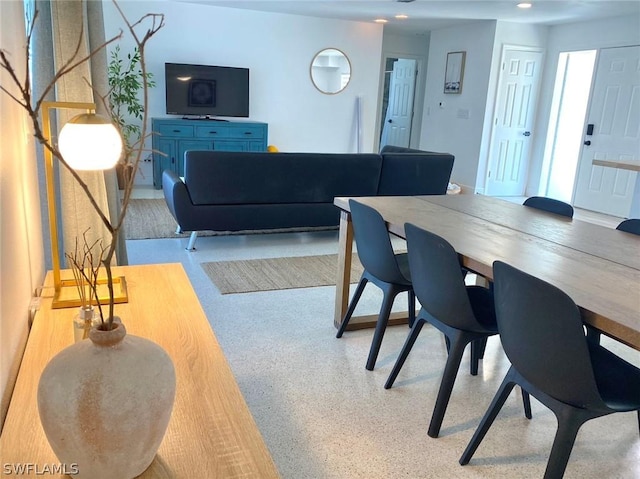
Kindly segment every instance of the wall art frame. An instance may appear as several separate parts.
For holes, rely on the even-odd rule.
[[[463,80],[466,55],[466,51],[459,51],[455,52],[451,52],[447,53],[447,57],[445,73],[444,90],[444,94],[460,94],[462,91]]]

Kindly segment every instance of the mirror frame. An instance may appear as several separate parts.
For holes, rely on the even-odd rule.
[[[338,94],[342,92],[347,88],[351,81],[352,72],[353,68],[350,60],[346,53],[342,50],[338,48],[332,47],[328,47],[320,50],[313,55],[309,68],[309,73],[311,81],[313,85],[320,93],[328,95],[333,95]],[[344,86],[340,89],[336,91],[326,91],[321,89],[316,82],[314,78],[313,73],[314,63],[320,54],[328,50],[333,50],[339,52],[343,56],[347,63],[349,68],[349,79]]]

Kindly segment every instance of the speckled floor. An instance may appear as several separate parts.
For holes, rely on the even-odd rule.
[[[242,391],[283,478],[297,479],[352,478],[542,478],[556,426],[554,415],[533,398],[533,421],[524,419],[519,393],[513,393],[468,467],[457,463],[509,365],[497,338],[490,338],[478,377],[468,375],[468,355],[464,357],[439,439],[431,439],[426,433],[446,356],[442,335],[426,325],[392,390],[382,388],[409,329],[405,325],[388,328],[375,370],[369,373],[364,367],[372,335],[371,329],[351,332],[336,340],[333,324],[334,286],[269,292],[220,295],[198,263],[209,261],[333,253],[337,251],[337,232],[198,238],[197,252],[185,252],[186,239],[138,240],[127,242],[130,264],[182,262],[218,339],[223,348]],[[636,414],[627,412],[589,421],[580,431],[565,476],[578,479],[640,478],[640,441]],[[377,312],[380,296],[375,286],[370,286],[355,314]],[[602,342],[640,367],[640,353],[606,339]]]

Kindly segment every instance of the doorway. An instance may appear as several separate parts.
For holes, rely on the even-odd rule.
[[[549,175],[545,195],[565,202],[572,203],[575,179],[581,148],[582,137],[596,57],[597,50],[587,50],[585,51],[562,52],[559,57],[554,90],[547,143],[549,152]]]
[[[387,58],[385,64],[381,119],[379,127],[379,140],[380,149],[386,145],[390,145],[406,147],[410,146],[413,117],[417,71],[417,60],[404,58]]]
[[[495,105],[492,134],[489,149],[489,159],[485,187],[485,194],[493,196],[523,196],[527,179],[535,113],[542,69],[543,53],[540,49],[516,46],[504,46],[502,55],[501,68]]]
[[[640,155],[640,99],[638,93],[640,89],[640,46],[613,47],[599,50],[592,91],[586,118],[585,134],[581,148],[575,183],[574,206],[620,217],[627,217],[632,209],[638,173],[630,169],[615,166],[618,161],[624,164],[637,162]]]

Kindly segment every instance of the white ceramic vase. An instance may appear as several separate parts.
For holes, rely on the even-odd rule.
[[[170,418],[174,400],[176,383],[174,366],[168,354],[158,345],[146,339],[126,334],[125,326],[118,322],[117,327],[111,331],[91,330],[89,340],[71,345],[52,358],[43,371],[38,388],[38,406],[40,418],[49,443],[60,462],[68,468],[73,466],[78,472],[76,478],[103,479],[129,479],[140,475],[152,462],[164,436]]]

